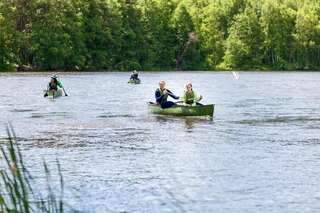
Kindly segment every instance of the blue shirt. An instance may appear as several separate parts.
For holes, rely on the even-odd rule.
[[[179,97],[173,94],[170,90],[166,89],[164,90],[168,92],[165,94],[163,94],[163,90],[162,92],[159,88],[155,91],[155,98],[157,103],[160,104],[161,104],[167,101],[168,96],[172,97],[174,99],[179,99]]]

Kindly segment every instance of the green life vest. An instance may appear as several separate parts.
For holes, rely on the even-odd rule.
[[[194,91],[191,92],[191,93],[187,91],[185,91],[185,96],[184,94],[185,100],[184,99],[185,103],[189,104],[193,104],[196,98],[195,95]]]

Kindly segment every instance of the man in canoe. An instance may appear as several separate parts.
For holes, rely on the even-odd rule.
[[[58,89],[58,88],[62,88],[64,92],[65,96],[67,96],[67,95],[62,84],[60,80],[59,81],[57,75],[54,75],[52,76],[47,88],[48,91],[56,91],[57,93]],[[47,97],[48,95],[48,93],[46,93],[45,92],[44,97]]]
[[[182,100],[184,104],[193,105],[199,104],[198,102],[202,100],[202,95],[198,96],[194,90],[193,91],[192,83],[188,83],[186,86],[186,90],[184,92],[184,96],[183,94]]]
[[[159,87],[155,92],[155,96],[157,104],[161,105],[161,108],[169,108],[176,104],[175,103],[171,101],[167,101],[168,97],[169,96],[173,98],[174,99],[179,99],[179,97],[173,94],[170,90],[165,88],[166,84],[163,80],[159,82]]]
[[[137,71],[135,69],[131,75],[130,80],[139,80],[138,74],[139,75]]]

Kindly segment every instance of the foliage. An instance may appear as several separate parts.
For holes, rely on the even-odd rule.
[[[18,66],[29,66],[36,70],[130,70],[134,69],[151,70],[168,70],[172,69],[185,70],[251,69],[320,70],[320,7],[319,0],[213,0],[94,0],[88,1],[76,0],[0,0],[0,70],[10,70]]]

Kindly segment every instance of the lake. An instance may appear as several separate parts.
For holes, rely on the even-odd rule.
[[[56,157],[61,162],[67,192],[65,199],[74,209],[83,212],[251,212],[320,212],[320,81],[320,72],[240,72],[239,80],[234,79],[231,72],[155,72],[141,73],[142,84],[138,85],[127,84],[130,73],[58,73],[69,96],[51,100],[42,97],[51,73],[0,73],[0,141],[6,137],[6,123],[11,122],[15,129],[24,157],[32,172],[37,176],[41,176],[43,158],[55,170]],[[202,103],[215,103],[215,111],[213,119],[203,118],[183,118],[152,115],[148,113],[147,102],[154,101],[154,91],[157,87],[159,80],[166,80],[168,88],[178,95],[181,95],[187,82],[192,81],[194,89],[204,97]]]

